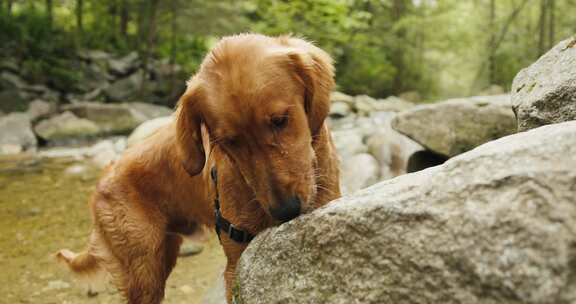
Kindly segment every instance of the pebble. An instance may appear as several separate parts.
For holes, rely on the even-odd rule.
[[[193,292],[193,288],[191,286],[187,285],[184,285],[179,288],[181,292],[183,292],[185,294],[189,294]]]
[[[71,285],[69,283],[59,280],[48,281],[48,285],[45,289],[44,287],[44,291],[53,290],[59,290],[66,289],[70,288]]]
[[[87,167],[83,165],[77,164],[75,165],[73,165],[65,169],[65,174],[72,176],[80,176],[86,173],[87,171]]]
[[[203,251],[204,246],[200,244],[192,243],[184,243],[180,248],[179,256],[189,256],[194,255],[199,253]]]

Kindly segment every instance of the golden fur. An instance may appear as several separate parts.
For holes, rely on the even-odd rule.
[[[236,226],[253,234],[278,223],[270,211],[281,206],[288,196],[301,198],[301,212],[307,212],[340,196],[338,161],[325,120],[329,109],[329,94],[334,85],[331,59],[326,53],[306,41],[288,36],[271,37],[255,34],[243,34],[222,39],[207,56],[198,72],[188,83],[188,87],[179,102],[174,123],[161,129],[139,144],[127,150],[119,160],[106,169],[90,202],[94,226],[86,251],[78,254],[63,249],[56,256],[76,274],[88,276],[105,271],[130,303],[148,304],[162,302],[166,280],[176,262],[182,235],[198,232],[202,226],[214,227],[213,202],[215,190],[209,175],[213,165],[218,169],[218,188],[223,216]],[[247,244],[236,243],[223,232],[221,242],[228,261],[225,273],[228,300],[231,300],[231,288],[237,262]]]

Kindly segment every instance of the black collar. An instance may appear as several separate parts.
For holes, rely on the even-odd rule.
[[[251,241],[255,236],[246,231],[237,228],[222,216],[220,209],[220,203],[217,185],[217,171],[215,167],[212,167],[210,174],[213,181],[216,193],[214,201],[215,215],[215,229],[220,241],[220,232],[223,231],[229,236],[229,238],[239,243],[246,243]]]

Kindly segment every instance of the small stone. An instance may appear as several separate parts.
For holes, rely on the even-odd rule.
[[[194,243],[184,243],[180,248],[179,256],[184,256],[182,257],[191,256],[199,253],[203,251],[204,246],[200,244]]]
[[[189,294],[193,292],[193,288],[188,285],[184,285],[179,288],[181,292],[185,294]]]
[[[28,215],[33,216],[39,215],[42,211],[43,210],[37,207],[33,207],[28,210]]]
[[[48,281],[48,286],[45,288],[44,289],[45,291],[52,290],[59,290],[66,289],[70,288],[70,284],[66,282],[59,280],[54,280],[49,282]]]
[[[84,175],[87,171],[87,167],[84,165],[77,164],[69,167],[64,170],[65,174],[71,176],[79,176]]]

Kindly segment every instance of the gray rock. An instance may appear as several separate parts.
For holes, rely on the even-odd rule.
[[[340,157],[344,159],[350,156],[361,153],[367,152],[367,148],[363,142],[363,135],[362,130],[357,128],[353,129],[338,130],[332,131],[332,139]]]
[[[347,116],[350,114],[351,110],[350,106],[347,103],[340,101],[336,102],[333,102],[330,107],[330,114],[329,114],[331,118],[342,118]]]
[[[355,122],[356,124],[357,115],[353,113],[350,113],[344,117],[336,118],[329,117],[328,122],[330,127],[332,131],[355,128]]]
[[[355,98],[354,97],[340,92],[334,91],[335,92],[331,92],[331,94],[330,99],[332,103],[341,102],[343,102],[349,105],[350,106],[355,102]]]
[[[407,171],[408,160],[413,153],[424,149],[422,146],[403,135],[390,128],[382,128],[375,132],[375,133],[368,137],[367,142],[368,151],[378,162],[380,167],[379,180],[389,179],[406,173]]]
[[[109,76],[106,70],[106,66],[101,63],[92,63],[90,64],[82,64],[80,68],[79,67],[83,80],[77,85],[76,90],[77,91],[84,93],[92,92],[97,89],[107,88],[109,85]],[[70,88],[63,88],[61,84],[56,84],[54,85],[62,91],[70,91]]]
[[[44,291],[56,290],[60,290],[67,289],[71,287],[71,284],[60,280],[51,280],[53,281],[49,281],[47,285],[43,290]]]
[[[2,83],[2,87],[5,88],[11,88],[22,89],[26,87],[27,83],[18,75],[14,73],[10,72],[1,72],[0,75],[0,83]]]
[[[78,52],[78,56],[82,59],[88,61],[93,61],[93,62],[106,60],[111,59],[112,55],[106,52],[98,50],[83,50]]]
[[[390,96],[384,99],[380,99],[373,103],[373,107],[375,111],[388,112],[399,112],[407,110],[414,107],[416,105],[413,103],[394,96]]]
[[[518,130],[523,131],[543,125],[572,120],[576,120],[576,36],[561,42],[528,68],[524,69],[515,77],[512,87],[512,103],[518,122]]]
[[[355,155],[343,158],[341,162],[341,168],[340,172],[341,178],[341,190],[343,194],[348,194],[372,185],[378,181],[380,176],[379,177],[380,170],[378,162],[372,155],[365,153],[361,153]]]
[[[34,130],[38,136],[52,143],[64,143],[78,139],[92,138],[98,136],[101,132],[100,128],[93,122],[87,119],[79,118],[71,112],[67,111],[63,113],[40,121],[34,128]]]
[[[375,105],[377,102],[375,99],[369,96],[365,95],[360,95],[355,97],[354,104],[354,109],[359,115],[364,116],[369,116],[371,112],[376,111],[376,109]]]
[[[349,196],[341,198],[314,212],[259,234],[242,255],[237,271],[237,281],[234,288],[239,303],[466,303],[576,303],[576,152],[576,122],[567,122],[513,135],[493,141],[450,160],[443,165],[383,182]]]
[[[108,134],[128,134],[139,125],[145,121],[158,117],[168,115],[172,112],[169,108],[153,105],[138,103],[110,104],[104,104],[92,102],[83,102],[62,107],[64,110],[72,112],[78,117],[87,119],[96,123],[103,133]]]
[[[137,96],[141,89],[142,83],[142,73],[135,73],[127,77],[121,79],[113,83],[107,88],[105,89],[105,93],[108,99],[113,102],[124,102],[134,98]]]
[[[119,154],[116,149],[114,142],[110,140],[103,140],[93,145],[88,152],[91,162],[99,168],[104,168],[110,164],[118,158]]]
[[[407,101],[411,103],[418,103],[422,101],[422,98],[420,94],[416,91],[408,91],[401,93],[398,97],[402,100],[403,100]]]
[[[132,102],[128,103],[121,104],[126,107],[134,110],[140,113],[144,116],[146,120],[162,117],[168,116],[172,114],[173,110],[167,107],[148,103],[136,102]]]
[[[7,115],[0,117],[0,154],[15,154],[27,150],[36,150],[37,140],[31,128],[31,124],[29,116],[25,113],[12,113]]]
[[[117,59],[110,59],[108,62],[109,71],[114,75],[119,76],[125,76],[135,71],[138,67],[138,60],[139,58],[137,52],[132,52],[127,55],[121,58]]]
[[[0,61],[0,71],[9,71],[14,73],[18,73],[20,69],[17,62],[10,58],[4,58],[4,59]]]
[[[170,124],[173,120],[173,116],[168,116],[164,117],[161,117],[150,120],[143,123],[136,128],[131,134],[128,138],[127,142],[127,146],[129,147],[153,134],[159,129],[165,126]]]
[[[47,102],[42,100],[36,99],[29,104],[27,113],[32,121],[36,120],[40,118],[46,117],[53,114],[57,111],[57,105],[54,103]]]
[[[23,87],[23,89],[30,93],[35,94],[41,95],[47,93],[45,92],[49,91],[49,88],[44,85],[38,84],[34,85],[27,85]]]
[[[56,103],[60,101],[60,95],[58,92],[48,89],[47,89],[39,98],[46,101]]]
[[[87,175],[88,169],[89,168],[85,165],[80,164],[76,164],[68,167],[64,170],[65,175],[73,177],[83,176]]]
[[[203,251],[204,247],[202,244],[190,242],[186,242],[180,246],[179,256],[184,257],[195,255],[200,253]]]
[[[421,105],[400,113],[392,122],[393,128],[411,138],[433,152],[451,157],[467,151],[486,142],[511,134],[516,132],[516,123],[507,94],[498,96],[484,96],[455,99],[428,105]]]

